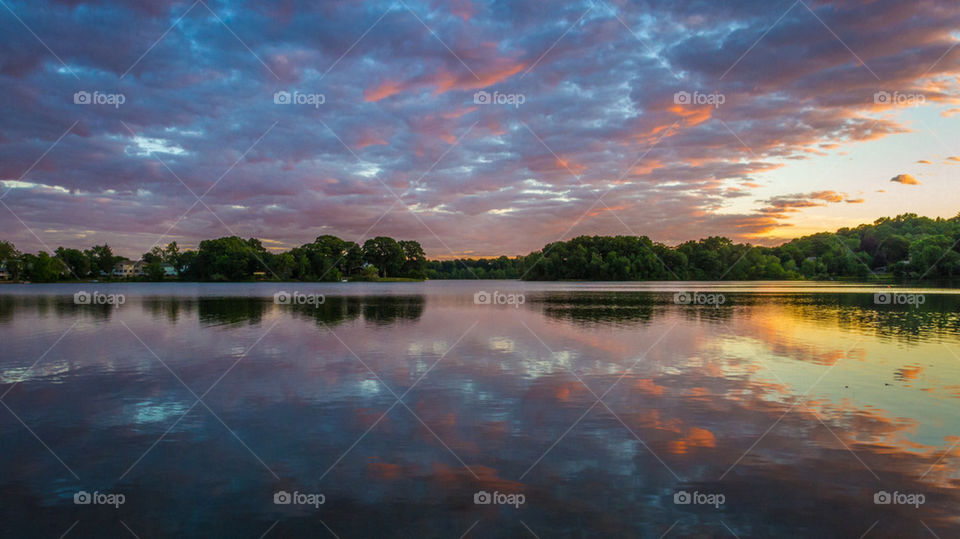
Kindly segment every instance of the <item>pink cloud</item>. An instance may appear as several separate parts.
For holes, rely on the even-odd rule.
[[[388,79],[375,86],[364,91],[364,97],[367,102],[375,102],[397,94],[405,89],[406,85],[402,82],[396,80]]]

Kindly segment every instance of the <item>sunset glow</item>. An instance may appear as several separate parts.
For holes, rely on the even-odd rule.
[[[762,245],[908,212],[933,217],[955,216],[959,146],[960,7],[951,2],[798,2],[784,5],[688,3],[566,2],[544,10],[538,2],[277,2],[264,5],[166,0],[146,2],[6,2],[0,18],[3,123],[0,129],[0,221],[5,238],[28,251],[108,242],[119,252],[133,257],[159,241],[195,247],[199,239],[231,235],[266,238],[270,249],[290,248],[326,232],[355,241],[380,234],[419,240],[430,258],[526,254],[550,242],[579,235],[646,235],[667,245],[715,234]]]

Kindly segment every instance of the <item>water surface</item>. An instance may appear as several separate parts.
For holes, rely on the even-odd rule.
[[[422,283],[290,284],[73,284],[0,286],[0,533],[13,537],[107,536],[184,537],[338,536],[343,537],[644,537],[679,536],[800,537],[956,537],[960,531],[958,464],[960,436],[960,295],[948,289],[897,290],[924,296],[922,305],[876,304],[874,294],[896,288],[808,283],[528,283],[509,281],[444,281]],[[722,305],[677,305],[675,294],[684,290],[724,294]],[[124,294],[123,305],[75,305],[74,294],[81,291]],[[279,291],[325,295],[320,307],[274,304]],[[279,491],[324,494],[323,505],[275,504]],[[80,491],[124,495],[120,506],[73,503]],[[474,503],[477,492],[524,495],[520,506]],[[476,292],[524,295],[521,305],[475,304]],[[924,496],[922,505],[874,503],[882,492]],[[722,495],[723,504],[683,504],[684,494]]]

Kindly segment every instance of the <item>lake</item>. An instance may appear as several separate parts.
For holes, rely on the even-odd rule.
[[[960,296],[956,291],[813,283],[535,283],[508,281],[433,281],[424,283],[72,284],[0,285],[0,533],[10,537],[526,537],[956,537],[960,531]]]

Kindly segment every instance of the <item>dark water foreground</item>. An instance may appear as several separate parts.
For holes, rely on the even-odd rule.
[[[4,537],[434,537],[864,537],[958,537],[960,528],[960,295],[924,290],[922,303],[898,304],[875,298],[873,288],[764,285],[689,285],[687,290],[722,294],[722,301],[699,305],[695,295],[677,297],[670,284],[532,284],[490,281],[330,285],[55,285],[0,287],[0,534]],[[121,305],[76,305],[74,292],[124,293]],[[274,293],[325,294],[321,305],[275,304]]]

